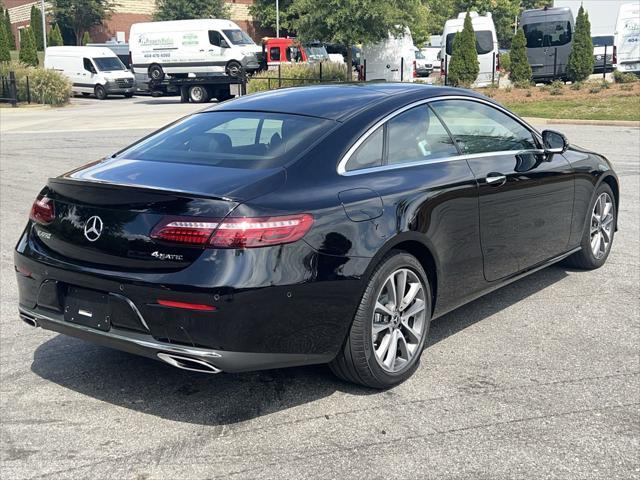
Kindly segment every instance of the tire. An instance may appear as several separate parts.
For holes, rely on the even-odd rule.
[[[106,89],[101,85],[96,85],[94,89],[94,93],[97,99],[101,100],[105,100],[108,96]]]
[[[392,387],[408,379],[419,366],[420,357],[428,335],[432,301],[428,280],[423,268],[416,258],[405,252],[393,249],[381,261],[372,274],[359,305],[345,343],[335,359],[329,365],[333,373],[344,380],[372,388],[383,389]],[[402,272],[406,272],[405,293],[404,299],[409,298],[409,293],[416,283],[421,289],[412,301],[408,303],[404,310],[405,314],[420,307],[419,299],[423,308],[405,322],[402,316],[384,314],[385,309],[388,313],[397,312],[396,308],[388,295],[389,279],[398,279]],[[408,345],[406,335],[408,325],[422,335],[412,343]],[[396,348],[392,348],[394,332],[400,332],[406,340],[397,340]],[[379,333],[373,334],[374,322]],[[409,349],[413,351],[413,355],[408,355]],[[385,350],[383,345],[391,345]],[[380,358],[375,351],[381,352]],[[385,340],[389,335],[389,341]]]
[[[153,64],[148,67],[148,77],[154,82],[160,82],[164,79],[165,75],[165,74],[161,66],[157,64]]]
[[[590,204],[585,222],[583,236],[581,242],[581,250],[572,255],[563,261],[566,266],[587,270],[599,269],[605,263],[609,255],[614,238],[617,221],[617,209],[614,194],[608,184],[602,183],[597,189],[593,199]],[[602,219],[603,208],[606,216]],[[600,211],[600,221],[596,218]],[[599,235],[601,241],[595,239]],[[598,249],[592,242],[597,244]],[[606,242],[607,236],[609,240]]]
[[[195,103],[205,103],[209,101],[210,97],[209,92],[207,88],[201,85],[194,85],[189,88],[188,94],[190,102]]]
[[[235,77],[239,77],[240,76],[242,71],[242,67],[240,63],[234,60],[233,60],[229,62],[228,62],[225,69],[225,73],[229,76]]]
[[[128,92],[130,93],[125,93],[124,96],[126,98],[132,98],[134,95],[134,93]]]

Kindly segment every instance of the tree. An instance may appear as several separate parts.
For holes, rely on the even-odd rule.
[[[531,9],[538,9],[546,7],[553,7],[553,0],[522,0],[522,9],[526,10]]]
[[[514,83],[527,83],[531,82],[532,74],[532,70],[526,54],[526,40],[523,29],[519,28],[513,38],[510,54],[510,60],[511,64],[510,69],[510,80]]]
[[[204,18],[229,18],[229,9],[223,0],[157,0],[156,4],[157,8],[153,18],[160,21],[171,20],[178,20]]]
[[[41,10],[34,4],[31,9],[30,16],[30,26],[34,34],[36,42],[36,47],[38,51],[43,51],[44,49],[43,31],[42,18]]]
[[[572,47],[567,66],[567,76],[572,82],[585,81],[593,72],[594,65],[593,48],[588,15],[581,4],[576,20]]]
[[[88,31],[85,31],[82,38],[82,44],[83,46],[88,44],[93,42],[90,35]]]
[[[94,26],[99,25],[112,14],[115,4],[112,0],[53,0],[54,10],[54,17],[60,28],[64,28],[69,30],[73,33],[76,45],[81,45],[83,34]]]
[[[60,46],[64,45],[63,39],[59,28],[57,24],[53,24],[49,32],[48,39],[48,46]]]
[[[476,79],[479,73],[479,65],[476,48],[475,33],[473,29],[471,18],[468,11],[464,21],[463,30],[455,35],[453,42],[451,59],[448,67],[447,78],[449,84],[457,86],[469,87]]]
[[[27,65],[38,66],[38,57],[37,53],[35,36],[31,27],[27,27],[22,30],[21,35],[19,57],[19,61]]]
[[[405,27],[409,26],[420,13],[424,7],[419,0],[396,0],[392,2],[385,0],[326,0],[319,2],[315,0],[293,0],[290,10],[291,14],[291,27],[295,30],[302,41],[320,40],[340,44],[347,47],[347,65],[352,65],[352,51],[351,46],[356,43],[374,43],[387,38],[390,32],[397,35],[401,34]]]
[[[4,18],[3,20],[5,24],[5,28],[8,35],[8,42],[10,50],[16,50],[16,45],[15,36],[14,36],[10,19],[9,11],[7,8],[4,12]]]
[[[265,28],[276,29],[276,15],[275,0],[256,0],[253,4],[249,6],[249,12],[256,22]],[[279,20],[281,33],[291,33],[291,18],[293,14],[290,8],[294,0],[279,0]]]
[[[7,36],[11,34],[7,32],[5,24],[3,20],[0,24],[0,62],[9,62],[11,59],[10,54],[9,39]],[[4,12],[0,12],[4,16]]]

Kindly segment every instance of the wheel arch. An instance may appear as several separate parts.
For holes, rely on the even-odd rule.
[[[363,278],[367,281],[362,284],[367,285],[375,269],[380,263],[384,256],[392,250],[402,250],[414,256],[419,261],[426,273],[431,292],[432,300],[432,315],[435,310],[437,299],[439,271],[439,264],[437,255],[434,254],[435,250],[428,240],[423,235],[416,232],[404,232],[392,238],[385,244],[379,250],[369,263]]]
[[[619,188],[619,184],[618,180],[613,173],[609,172],[603,176],[600,182],[601,183],[603,182],[608,184],[613,192],[616,205],[616,211],[619,212],[620,196]]]

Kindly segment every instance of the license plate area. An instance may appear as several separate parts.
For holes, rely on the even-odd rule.
[[[86,289],[70,286],[68,286],[64,302],[64,320],[68,322],[82,325],[104,331],[108,331],[111,327],[111,298],[107,293]]]

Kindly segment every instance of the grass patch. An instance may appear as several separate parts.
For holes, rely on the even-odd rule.
[[[547,99],[524,103],[520,102],[516,103],[503,102],[505,106],[521,116],[557,119],[613,120],[625,120],[640,121],[640,96],[636,95],[632,96],[618,97],[613,96],[599,97],[593,95],[587,98],[570,100],[566,99]]]

